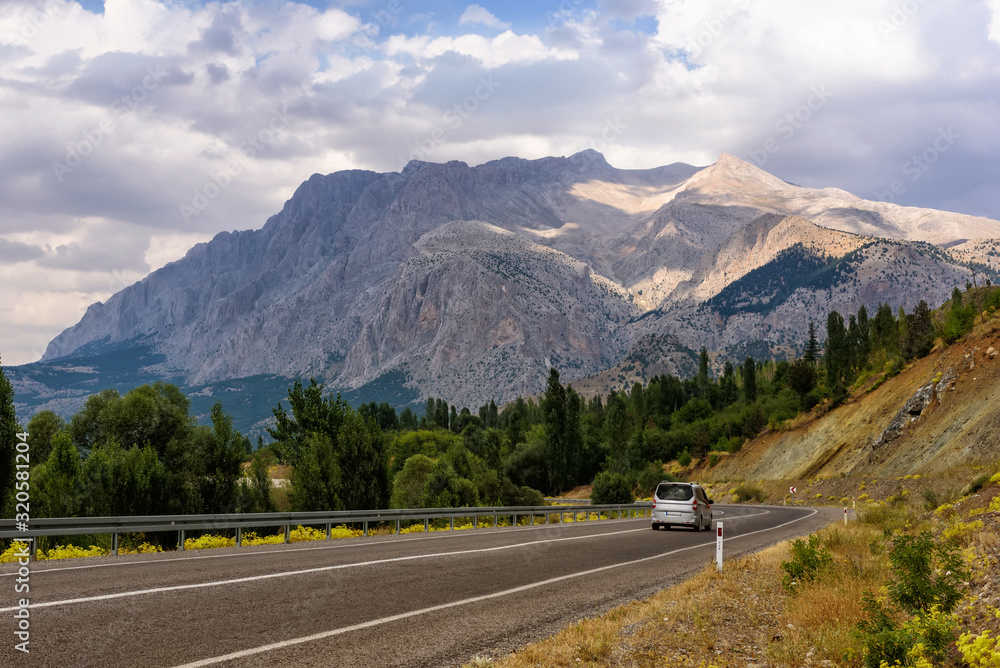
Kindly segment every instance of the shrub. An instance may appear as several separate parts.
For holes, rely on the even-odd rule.
[[[990,480],[990,476],[987,474],[982,474],[973,479],[966,487],[961,495],[966,496],[979,492]]]
[[[888,584],[890,597],[909,613],[928,612],[935,605],[948,614],[954,609],[961,597],[959,586],[968,577],[968,573],[955,544],[951,542],[934,543],[930,532],[924,532],[917,536],[902,535],[893,540],[889,558],[895,575]]]
[[[901,628],[891,614],[891,610],[887,608],[869,592],[865,592],[862,602],[864,616],[857,626],[863,651],[863,665],[867,668],[880,668],[885,665],[898,666],[906,664],[908,651],[912,645],[912,641],[905,629]]]
[[[634,499],[631,487],[624,475],[618,473],[602,472],[595,477],[591,494],[591,502],[598,505],[603,504],[632,503]]]
[[[663,472],[663,462],[656,460],[645,467],[638,475],[635,490],[636,488],[637,495],[644,498],[652,495],[657,485],[663,481],[675,481],[674,477]]]
[[[684,451],[682,451],[678,457],[678,462],[682,467],[686,467],[690,465],[692,460],[691,455],[686,448]]]
[[[745,503],[752,500],[763,503],[765,499],[765,494],[760,488],[746,483],[742,483],[734,489],[732,493],[736,495],[738,503]]]
[[[709,463],[710,467],[713,467],[718,463],[719,459],[719,455],[716,453],[711,453],[709,456]]]
[[[781,563],[786,574],[783,580],[783,584],[787,590],[794,591],[794,587],[801,582],[813,580],[821,570],[832,564],[833,559],[831,553],[827,549],[820,547],[820,537],[816,534],[809,536],[808,542],[799,539],[793,540],[791,544],[792,560]]]

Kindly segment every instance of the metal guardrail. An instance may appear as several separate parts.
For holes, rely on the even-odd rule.
[[[120,533],[178,532],[178,550],[184,550],[185,534],[189,531],[236,529],[236,546],[241,546],[243,530],[249,528],[284,527],[284,543],[290,542],[291,527],[300,525],[307,526],[325,525],[328,540],[333,526],[342,524],[363,525],[363,536],[368,536],[370,525],[391,525],[395,535],[400,532],[402,523],[423,520],[425,532],[432,520],[447,519],[453,531],[455,518],[472,518],[474,529],[479,527],[479,518],[491,518],[493,527],[503,518],[510,517],[512,525],[517,525],[518,517],[528,517],[532,526],[536,515],[543,515],[547,525],[550,516],[559,515],[559,523],[565,522],[565,515],[583,513],[586,521],[592,513],[606,513],[609,519],[614,512],[617,517],[646,517],[653,506],[650,502],[627,504],[494,507],[299,512],[196,515],[125,516],[111,517],[53,518],[32,519],[27,530],[19,530],[13,519],[0,519],[0,538],[30,540],[31,560],[36,558],[37,537],[100,534],[112,534],[111,555],[117,555]]]

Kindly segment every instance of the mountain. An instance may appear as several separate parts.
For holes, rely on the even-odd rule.
[[[51,341],[41,362],[13,369],[12,378],[26,409],[58,400],[63,407],[95,389],[92,359],[135,360],[120,376],[123,381],[170,379],[198,398],[223,392],[252,406],[272,398],[288,378],[315,376],[361,400],[389,394],[399,404],[431,395],[469,406],[541,391],[551,365],[569,381],[603,373],[630,359],[640,373],[689,371],[695,351],[706,344],[717,361],[789,353],[801,346],[810,319],[821,325],[831,307],[847,312],[884,301],[910,309],[922,298],[935,305],[971,276],[970,268],[997,278],[996,220],[866,201],[836,189],[817,190],[791,185],[728,154],[704,169],[679,163],[648,170],[618,170],[592,149],[572,156],[529,160],[506,158],[474,167],[455,161],[444,164],[413,161],[397,174],[351,170],[310,177],[260,230],[225,232],[101,303],[92,305],[81,320]]]

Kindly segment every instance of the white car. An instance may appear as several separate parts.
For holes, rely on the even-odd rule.
[[[653,497],[654,505],[652,516],[652,529],[657,531],[662,525],[668,529],[672,526],[688,526],[700,531],[710,529],[712,520],[712,501],[701,486],[695,483],[663,481],[658,485]]]

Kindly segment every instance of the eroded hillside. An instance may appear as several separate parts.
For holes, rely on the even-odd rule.
[[[858,390],[844,404],[824,414],[801,417],[785,430],[769,431],[746,444],[740,452],[719,462],[713,469],[699,472],[699,477],[719,479],[794,480],[823,477],[868,476],[875,478],[940,474],[958,465],[997,460],[1000,450],[1000,318],[993,318],[952,345],[937,349],[871,391]]]

